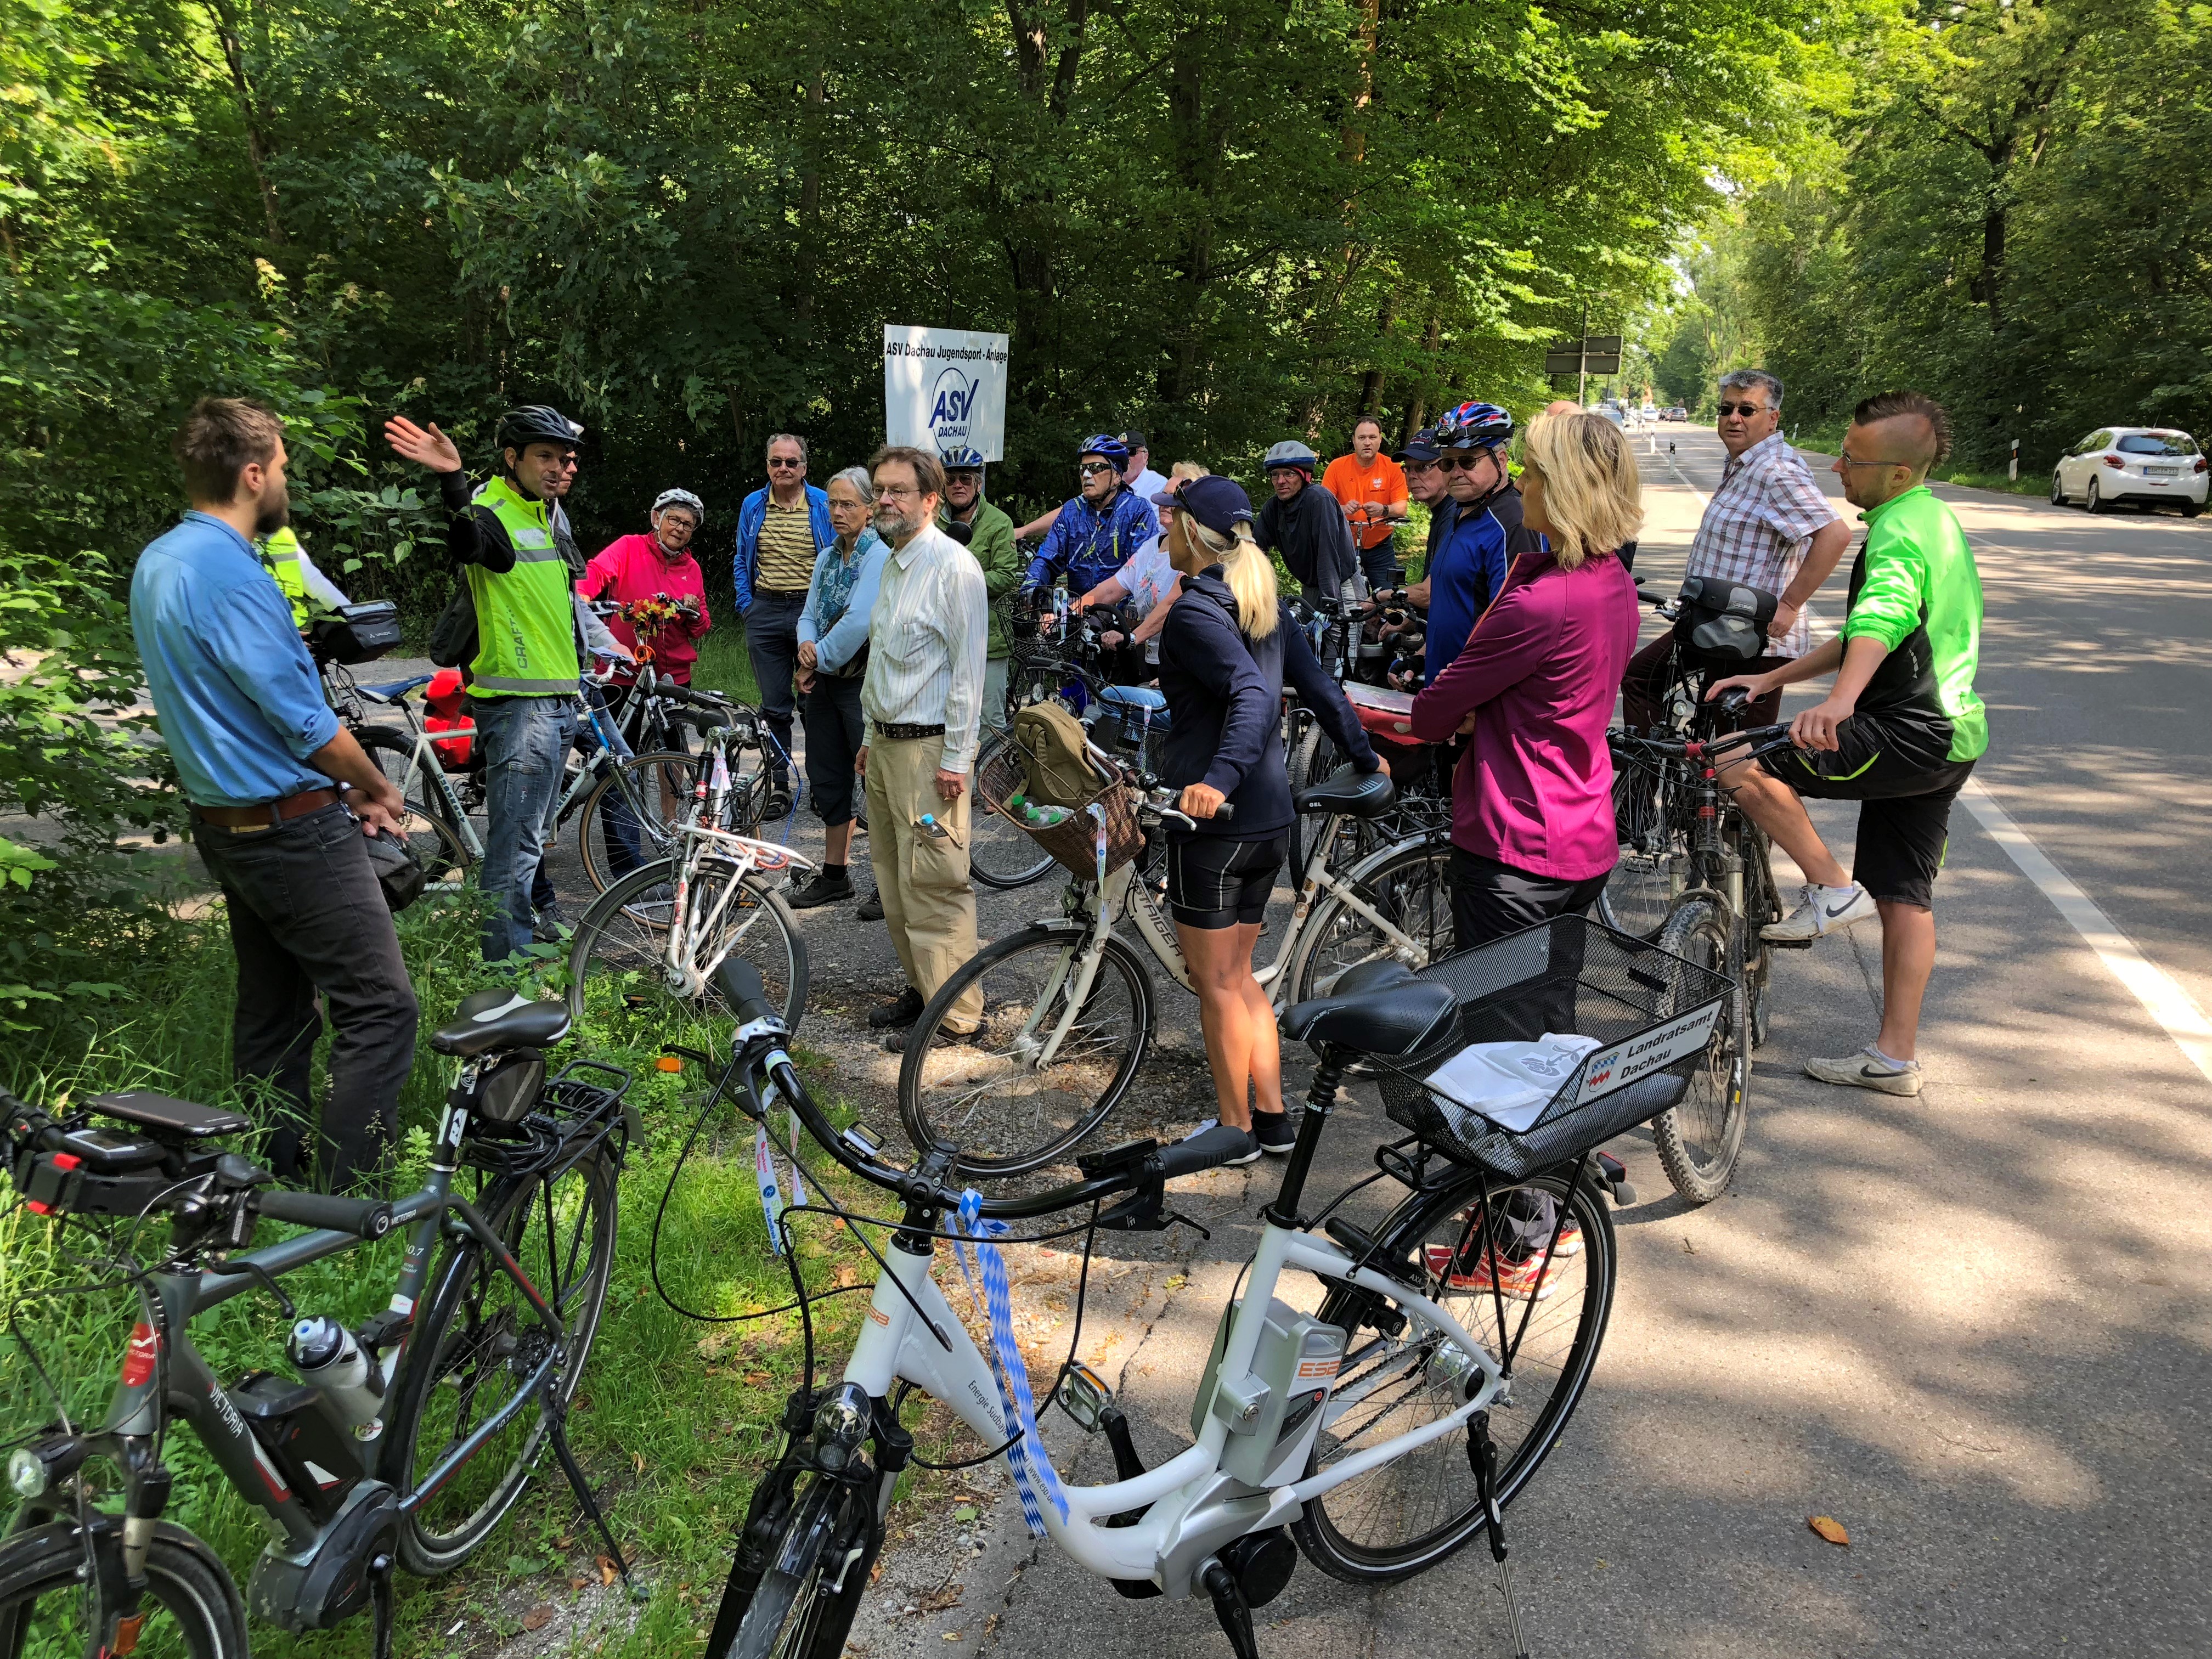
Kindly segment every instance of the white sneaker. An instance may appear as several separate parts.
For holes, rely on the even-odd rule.
[[[1922,1091],[1923,1074],[1918,1061],[1899,1062],[1889,1060],[1869,1045],[1855,1054],[1838,1059],[1808,1058],[1803,1066],[1808,1075],[1831,1085],[1861,1087],[1901,1097],[1917,1097]]]
[[[1842,931],[1879,915],[1876,902],[1863,887],[1856,884],[1846,889],[1808,884],[1801,888],[1802,903],[1786,918],[1761,928],[1761,938],[1766,941],[1787,945],[1804,945],[1832,933]]]

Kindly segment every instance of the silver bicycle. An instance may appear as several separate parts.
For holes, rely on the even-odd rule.
[[[897,1092],[902,1123],[915,1146],[957,1146],[961,1171],[974,1176],[1013,1176],[1055,1163],[1100,1129],[1123,1098],[1152,1043],[1157,1018],[1153,981],[1138,945],[1184,990],[1192,988],[1181,947],[1139,858],[1111,869],[1103,856],[1088,872],[1072,872],[1060,914],[991,944],[942,986],[922,1012],[906,1047]],[[1329,994],[1343,973],[1362,963],[1391,959],[1418,970],[1453,951],[1448,840],[1431,835],[1395,842],[1340,871],[1329,864],[1342,819],[1377,817],[1395,809],[1395,788],[1384,775],[1357,775],[1347,768],[1293,798],[1297,811],[1318,821],[1273,957],[1254,970],[1276,1007]],[[1123,811],[1132,799],[1142,830],[1192,822],[1172,807],[1176,793],[1137,778],[1115,805]],[[975,1033],[944,1048],[932,1041],[970,988],[981,989],[983,1023]]]

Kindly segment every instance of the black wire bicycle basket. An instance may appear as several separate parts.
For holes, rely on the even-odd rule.
[[[1584,917],[1564,916],[1437,962],[1419,975],[1449,986],[1461,1000],[1459,1028],[1451,1041],[1432,1052],[1376,1066],[1387,1115],[1448,1158],[1516,1179],[1572,1159],[1676,1105],[1726,1030],[1720,1018],[1734,985],[1729,978]],[[1577,1034],[1597,1041],[1537,1110],[1498,1121],[1432,1088],[1427,1079],[1470,1044],[1534,1040],[1548,1034]]]

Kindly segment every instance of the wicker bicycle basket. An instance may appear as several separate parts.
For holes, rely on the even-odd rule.
[[[1582,916],[1564,916],[1435,963],[1420,975],[1448,984],[1460,999],[1461,1017],[1455,1037],[1435,1051],[1377,1066],[1387,1115],[1446,1157],[1517,1178],[1576,1158],[1677,1104],[1695,1073],[1710,1063],[1729,1028],[1721,1017],[1735,986],[1731,979]],[[1425,1078],[1468,1044],[1532,1040],[1550,1033],[1592,1036],[1600,1045],[1574,1065],[1549,1100],[1518,1127],[1492,1120],[1429,1087]]]
[[[1026,823],[1008,802],[1026,789],[1026,777],[1020,749],[1011,740],[997,747],[979,770],[975,783],[978,803],[984,810],[999,812],[1026,832],[1060,865],[1079,878],[1097,879],[1101,874],[1099,848],[1102,829],[1104,839],[1103,872],[1110,873],[1136,856],[1144,842],[1127,789],[1118,781],[1104,784],[1096,794],[1076,806],[1064,822],[1043,829]],[[1088,809],[1097,807],[1098,818]]]

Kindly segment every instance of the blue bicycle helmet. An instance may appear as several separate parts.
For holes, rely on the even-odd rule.
[[[1435,428],[1435,443],[1443,449],[1495,448],[1510,442],[1516,426],[1509,411],[1493,404],[1476,401],[1460,404],[1440,418]]]
[[[940,451],[940,462],[945,471],[981,471],[987,464],[979,451],[967,446],[957,446]]]
[[[1079,456],[1096,454],[1115,464],[1117,467],[1127,465],[1131,452],[1120,437],[1110,434],[1097,434],[1085,439],[1079,447]]]

